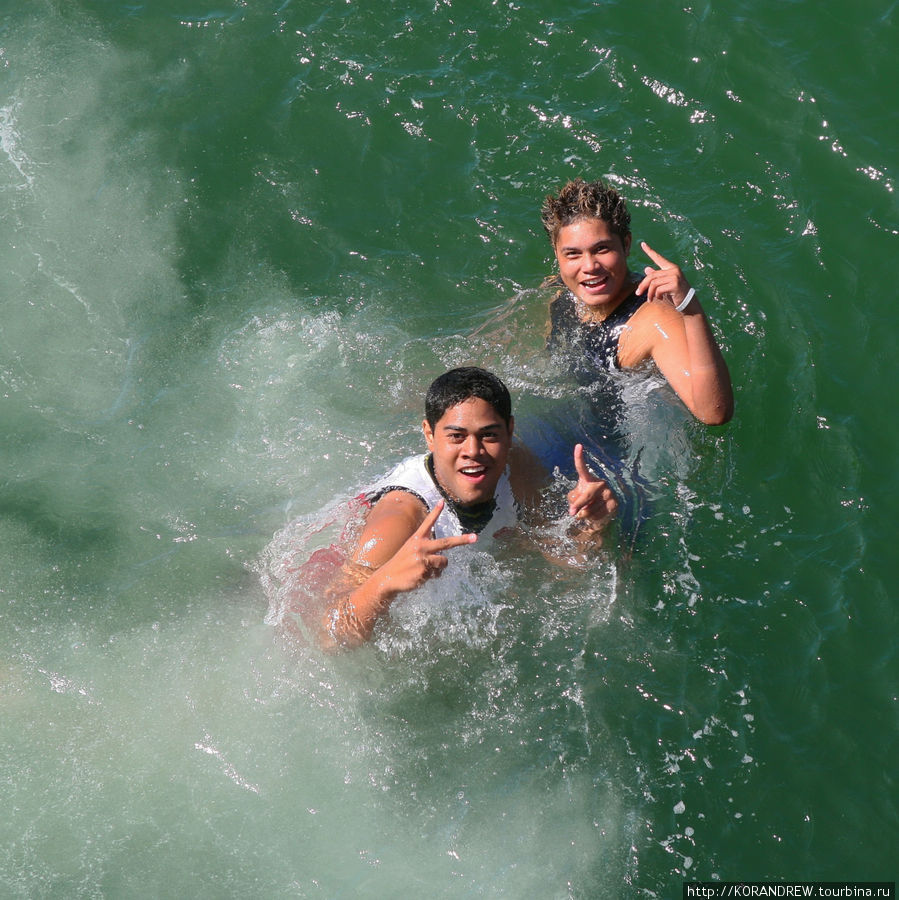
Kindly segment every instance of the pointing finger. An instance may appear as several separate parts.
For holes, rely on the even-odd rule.
[[[442,550],[448,550],[452,547],[460,547],[464,544],[473,544],[479,537],[475,534],[455,534],[447,538],[435,538],[427,543],[428,553],[438,553]]]
[[[478,534],[470,533],[465,534],[452,536],[438,539],[434,539],[428,542],[427,547],[429,553],[435,553],[455,547],[476,542]]]
[[[641,248],[656,264],[662,268],[672,267],[674,264],[651,248],[646,242],[641,242]]]

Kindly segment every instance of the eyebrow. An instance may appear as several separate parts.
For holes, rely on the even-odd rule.
[[[477,429],[473,429],[470,433],[483,433],[497,431],[502,428],[502,423],[496,423]],[[445,432],[450,432],[469,433],[469,429],[463,427],[450,424],[442,426],[442,427]]]
[[[578,245],[561,245],[559,249],[563,252],[587,250],[591,250],[600,247],[608,246],[614,243],[613,238],[600,240],[584,248]]]

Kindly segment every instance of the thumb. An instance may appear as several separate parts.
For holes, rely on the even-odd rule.
[[[574,450],[574,460],[575,468],[579,481],[595,481],[594,477],[587,467],[584,458],[584,450],[582,444],[576,444]]]

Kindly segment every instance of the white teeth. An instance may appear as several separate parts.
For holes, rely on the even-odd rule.
[[[468,467],[461,470],[463,474],[470,475],[476,475],[481,473],[485,471],[484,467]]]

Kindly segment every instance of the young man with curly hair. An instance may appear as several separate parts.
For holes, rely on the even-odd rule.
[[[578,179],[568,182],[556,195],[546,196],[540,216],[557,260],[560,288],[550,305],[550,347],[565,347],[581,355],[594,369],[629,369],[651,359],[692,414],[706,425],[721,425],[733,416],[734,400],[729,372],[696,293],[681,269],[642,241],[641,248],[656,266],[646,266],[642,277],[631,272],[627,262],[632,242],[629,211],[617,191],[600,181],[588,182]]]

